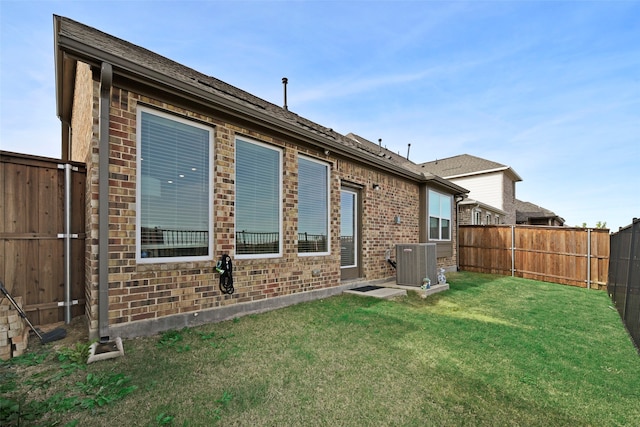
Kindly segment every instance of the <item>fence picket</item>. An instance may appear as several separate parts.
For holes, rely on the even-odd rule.
[[[630,226],[623,228],[618,232],[613,234],[610,239],[611,253],[607,290],[626,327],[636,346],[640,351],[640,219],[635,218]]]
[[[64,311],[58,304],[64,301],[64,252],[63,241],[57,235],[64,232],[64,171],[57,168],[60,160],[15,153],[0,152],[0,229],[0,278],[13,296],[22,296],[24,303],[23,307],[33,324],[45,325],[65,320]],[[72,231],[80,236],[72,242],[72,299],[81,303],[72,307],[72,317],[84,314],[84,284],[85,234],[85,206],[84,199],[86,172],[84,165],[76,163],[80,170],[73,173],[72,196]]]
[[[485,273],[509,275],[582,287],[591,287],[603,290],[607,282],[609,251],[609,246],[601,243],[609,237],[608,230],[600,229],[567,228],[538,226],[510,225],[470,226],[460,226],[459,256],[461,269]]]

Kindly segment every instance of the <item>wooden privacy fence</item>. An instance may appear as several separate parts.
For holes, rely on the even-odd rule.
[[[83,164],[74,163],[68,167],[70,171],[71,208],[70,227],[73,238],[65,240],[65,185],[67,172],[63,161],[7,152],[0,152],[0,279],[13,297],[22,296],[23,308],[31,322],[37,325],[44,325],[65,321],[65,276],[70,276],[70,300],[76,304],[70,305],[71,317],[84,314],[85,206],[85,192],[86,170]],[[71,254],[68,275],[65,267],[65,245],[69,241]]]
[[[607,290],[636,346],[640,351],[640,219],[635,218],[631,224],[611,236],[611,254],[608,285]]]
[[[605,289],[607,282],[609,255],[609,232],[605,229],[592,229],[517,225],[471,226],[460,226],[458,247],[460,268],[469,271],[507,275],[543,281],[597,289]]]

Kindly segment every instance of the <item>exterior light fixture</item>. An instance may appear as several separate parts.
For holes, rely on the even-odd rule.
[[[374,183],[372,187],[373,189],[377,191],[381,189],[379,188],[381,188],[379,184]]]

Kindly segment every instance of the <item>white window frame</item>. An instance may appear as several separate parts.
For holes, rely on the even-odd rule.
[[[341,269],[348,268],[355,268],[359,267],[359,238],[360,236],[358,232],[359,228],[359,218],[358,214],[359,206],[359,192],[353,189],[345,188],[343,187],[340,192],[342,198],[342,193],[348,193],[352,195],[354,204],[353,209],[353,249],[354,263],[349,265],[342,265],[342,259],[341,262]],[[342,232],[339,233],[342,235]]]
[[[237,141],[240,140],[246,143],[257,145],[278,152],[278,174],[279,178],[278,183],[278,203],[279,221],[278,230],[279,236],[278,249],[277,253],[243,254],[238,254],[237,251],[236,232],[238,232],[238,224],[237,226],[238,213],[235,211],[234,220],[234,247],[235,257],[238,259],[256,259],[279,258],[283,256],[283,178],[283,149],[279,147],[260,142],[242,135],[240,135],[235,137],[235,143],[237,146]],[[237,150],[235,150],[235,165],[237,165]],[[235,209],[238,210],[238,204],[235,202]],[[237,178],[236,181],[236,198],[237,196]]]
[[[481,225],[481,211],[479,210],[473,210],[473,225]]]
[[[140,264],[179,262],[205,261],[214,259],[214,245],[213,208],[214,192],[213,186],[214,164],[214,128],[173,114],[170,114],[153,109],[138,105],[136,115],[136,146],[138,155],[136,161],[136,196],[137,200],[136,207],[136,262]],[[208,196],[209,203],[208,222],[208,255],[198,256],[164,257],[142,257],[141,219],[142,176],[142,113],[154,115],[205,130],[209,133],[209,158],[207,164],[209,169]]]
[[[311,157],[300,155],[297,157],[305,160],[314,162],[320,164],[326,168],[326,172],[327,206],[327,214],[326,216],[327,220],[326,227],[327,233],[326,237],[327,241],[327,250],[319,252],[302,252],[298,251],[298,255],[302,257],[309,256],[323,256],[331,254],[331,219],[331,190],[330,186],[331,178],[331,165],[328,163]],[[299,190],[298,193],[299,196]]]
[[[429,206],[427,206],[427,232],[429,241],[438,241],[447,242],[452,240],[453,228],[453,215],[452,211],[453,201],[453,196],[449,194],[443,193],[430,189],[428,191],[428,200]],[[440,216],[436,217],[439,218],[438,237],[434,238],[431,234],[431,228],[430,224],[432,216],[430,212],[430,207],[433,200],[432,195],[438,195],[438,198],[445,197],[449,199],[449,214],[448,219]],[[449,221],[449,237],[445,239],[441,238],[442,227],[441,220],[445,219]]]

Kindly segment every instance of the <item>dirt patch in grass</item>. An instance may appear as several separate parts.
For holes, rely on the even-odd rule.
[[[61,348],[73,346],[77,343],[84,343],[89,342],[87,321],[85,315],[73,318],[69,324],[61,322],[40,328],[44,333],[49,332],[57,328],[65,329],[66,335],[63,339],[55,341],[49,344],[50,348],[54,350]],[[42,345],[37,336],[32,331],[29,335],[28,350],[31,351],[36,351]]]

